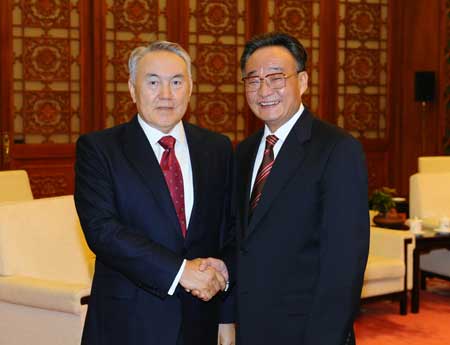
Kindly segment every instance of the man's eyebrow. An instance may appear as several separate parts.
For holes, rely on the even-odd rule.
[[[276,66],[270,66],[272,67],[268,67],[269,72],[270,71],[277,72],[282,72],[284,68]],[[247,78],[249,76],[255,76],[253,75],[257,74],[257,70],[252,70],[246,74]]]
[[[158,74],[154,73],[147,73],[145,76],[145,78],[157,77],[160,78],[160,76]]]

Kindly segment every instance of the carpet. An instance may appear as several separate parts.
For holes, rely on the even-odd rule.
[[[417,314],[410,313],[410,299],[408,299],[408,313],[405,317],[399,314],[399,305],[397,301],[383,300],[362,305],[360,310],[360,314],[355,323],[355,330],[357,345],[435,345],[450,344],[450,282],[435,278],[428,279],[427,290],[420,292],[420,312]]]

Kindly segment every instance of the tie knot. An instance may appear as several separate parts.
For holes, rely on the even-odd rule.
[[[266,149],[268,149],[273,148],[273,147],[276,143],[278,140],[278,138],[274,135],[268,135],[266,138]]]
[[[173,150],[175,143],[176,139],[172,136],[164,136],[158,141],[161,146],[166,150]]]

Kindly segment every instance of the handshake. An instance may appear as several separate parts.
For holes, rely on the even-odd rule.
[[[179,282],[186,291],[204,301],[208,301],[217,294],[220,290],[224,291],[228,288],[229,280],[229,276],[227,268],[225,264],[222,260],[214,258],[198,258],[191,260],[186,260],[186,264]]]

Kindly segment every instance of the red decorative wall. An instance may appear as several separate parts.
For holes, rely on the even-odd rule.
[[[268,31],[280,31],[289,33],[301,41],[308,53],[307,70],[309,77],[309,84],[307,92],[303,96],[302,102],[311,109],[314,113],[318,114],[320,98],[319,93],[319,71],[320,55],[319,51],[320,47],[320,0],[270,0],[268,3],[268,13],[269,17],[268,26]]]
[[[14,142],[19,143],[33,144],[40,143],[71,143],[77,139],[79,132],[80,94],[80,79],[79,10],[77,1],[28,1],[15,1],[12,8],[13,38],[13,46],[14,50],[13,69]]]
[[[194,87],[190,105],[190,114],[189,121],[209,129],[226,134],[234,141],[241,141],[245,136],[246,122],[244,114],[244,94],[238,62],[245,40],[245,27],[244,23],[245,7],[245,1],[227,0],[212,1],[208,0],[189,1],[188,50],[193,59],[193,71]]]
[[[132,49],[158,39],[166,39],[180,42],[192,56],[194,88],[187,118],[193,123],[228,135],[236,144],[261,125],[251,114],[247,106],[238,63],[245,41],[255,34],[271,30],[287,31],[300,39],[308,51],[309,90],[302,101],[320,117],[342,127],[363,142],[367,154],[370,189],[386,185],[397,188],[400,194],[408,194],[408,179],[416,167],[418,155],[441,155],[450,136],[450,93],[445,91],[450,84],[448,40],[450,0],[122,0],[0,0],[0,35],[2,44],[0,96],[1,168],[25,169],[29,172],[35,197],[73,193],[75,143],[80,134],[126,122],[136,111],[128,92],[128,56]],[[413,98],[414,74],[418,70],[434,70],[438,78],[438,93],[435,103],[430,104],[425,115]]]
[[[146,45],[152,41],[167,38],[167,22],[164,1],[152,0],[106,0],[105,37],[105,47],[98,47],[105,50],[105,98],[106,114],[104,125],[110,127],[127,121],[135,114],[137,110],[130,97],[128,86],[128,58],[132,50],[139,46]]]

